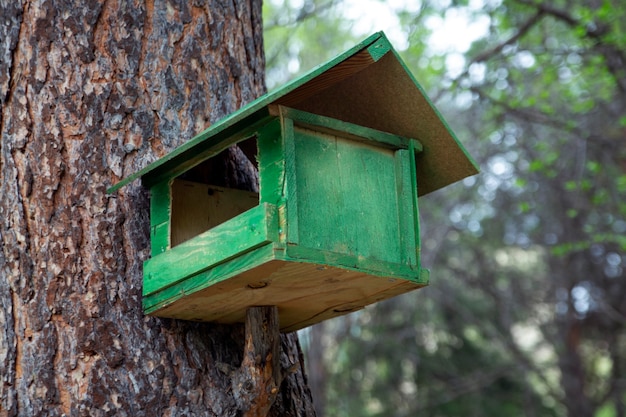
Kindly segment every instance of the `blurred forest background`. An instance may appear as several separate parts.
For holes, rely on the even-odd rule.
[[[301,336],[307,355],[310,384],[314,390],[319,416],[548,416],[617,417],[626,415],[626,12],[624,0],[415,0],[411,1],[265,0],[264,16],[268,85],[271,89],[354,45],[370,33],[383,28],[413,73],[482,169],[480,174],[421,199],[423,265],[431,269],[431,286],[306,330]]]

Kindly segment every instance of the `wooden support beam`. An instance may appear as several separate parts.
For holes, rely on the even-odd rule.
[[[264,306],[262,307],[251,307],[246,311],[244,356],[240,368],[232,372],[232,385],[234,397],[243,417],[266,417],[270,409],[276,398],[283,380],[286,375],[281,368],[280,361],[281,348],[279,326],[278,311],[276,306]]]

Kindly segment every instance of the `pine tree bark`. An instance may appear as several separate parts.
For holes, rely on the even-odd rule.
[[[184,416],[243,416],[235,401],[230,380],[217,364],[241,365],[244,349],[244,327],[191,323],[143,316],[141,306],[142,264],[149,254],[147,193],[136,182],[110,197],[104,191],[115,182],[170,151],[212,123],[264,92],[260,0],[20,0],[0,0],[0,279],[0,416]],[[313,412],[296,334],[281,335],[281,364],[298,368],[283,381],[269,416],[312,416]],[[223,174],[240,177],[250,168],[241,152],[233,148],[226,156],[241,172]]]

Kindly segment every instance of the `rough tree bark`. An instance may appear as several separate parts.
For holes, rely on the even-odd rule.
[[[169,152],[208,125],[264,92],[260,0],[0,0],[0,303],[0,416],[143,416],[235,416],[244,414],[234,397],[231,379],[217,364],[239,367],[244,355],[244,326],[221,326],[144,317],[141,308],[141,265],[149,252],[147,195],[136,182],[110,197],[104,191],[116,181]],[[283,382],[269,416],[313,416],[296,335],[281,335],[282,365],[299,365]],[[235,148],[227,153],[225,166],[233,168],[224,177],[249,179],[244,155]]]

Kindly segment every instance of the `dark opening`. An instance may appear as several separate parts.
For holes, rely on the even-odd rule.
[[[246,155],[239,146],[235,145],[206,160],[182,174],[173,181],[171,191],[171,246],[173,247],[231,219],[238,215],[259,204],[259,187],[258,170],[255,165],[256,161],[252,162],[249,158],[252,154]],[[251,141],[256,148],[256,141],[253,137]]]

